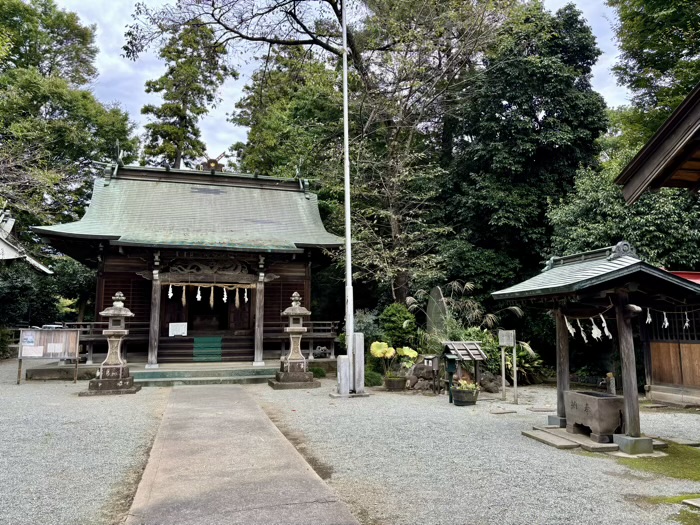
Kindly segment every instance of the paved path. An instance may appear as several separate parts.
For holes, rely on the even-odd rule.
[[[125,525],[228,524],[309,524],[358,525],[347,508],[280,432],[249,394],[238,386],[224,385],[174,387],[148,462]]]

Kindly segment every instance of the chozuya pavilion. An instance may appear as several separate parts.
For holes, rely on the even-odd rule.
[[[278,357],[288,339],[280,316],[295,291],[303,296],[303,306],[311,308],[311,259],[314,251],[341,246],[344,240],[325,231],[319,212],[316,194],[309,193],[307,181],[225,173],[119,166],[113,165],[95,182],[92,200],[84,216],[77,222],[32,228],[56,249],[98,270],[96,313],[111,305],[111,297],[119,290],[126,296],[126,305],[135,314],[129,339],[129,353],[148,350],[148,366],[155,367],[159,361],[252,361],[254,365],[264,365],[264,358]],[[332,348],[337,332],[337,322],[313,322],[306,338],[311,345],[319,341]],[[84,343],[104,339],[84,332]]]

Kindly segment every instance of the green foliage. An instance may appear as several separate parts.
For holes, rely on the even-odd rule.
[[[316,378],[325,378],[327,374],[326,375],[326,371],[322,368],[318,367],[309,367],[309,371],[313,373],[313,377]]]
[[[25,263],[19,261],[14,263],[0,265],[0,327],[10,327],[24,325],[40,325],[54,322],[58,314],[56,289],[54,280],[49,276],[38,273]]]
[[[341,132],[342,105],[341,94],[337,88],[339,78],[337,71],[331,68],[331,64],[320,58],[312,51],[296,48],[272,49],[264,59],[262,66],[254,73],[249,84],[244,87],[244,96],[236,105],[237,110],[231,118],[233,123],[250,128],[247,143],[234,147],[240,153],[240,167],[245,171],[260,175],[291,177],[297,174],[306,178],[315,178],[321,176],[330,159],[335,157],[331,145],[336,141]]]
[[[644,260],[651,264],[678,269],[700,269],[700,255],[697,250],[697,244],[700,239],[700,207],[696,193],[671,189],[662,189],[657,192],[643,194],[639,201],[629,207],[625,202],[621,190],[614,182],[631,155],[630,148],[608,137],[605,161],[600,172],[589,169],[579,171],[576,175],[574,191],[551,206],[548,215],[554,229],[552,245],[554,253],[562,255],[613,245],[622,240],[630,242]]]
[[[53,0],[1,0],[0,5],[0,32],[5,42],[6,56],[0,63],[0,73],[21,69],[30,69],[35,70],[44,77],[61,77],[73,85],[83,85],[94,79],[97,71],[93,63],[99,50],[95,44],[95,26],[84,26],[76,14],[58,8]]]
[[[62,319],[81,322],[85,319],[87,305],[95,300],[96,280],[96,271],[85,266],[69,257],[61,257],[54,260],[53,268],[55,273],[53,277],[55,282],[56,293],[65,300],[69,301],[68,306],[72,311],[66,311]]]
[[[576,9],[571,4],[552,14],[544,10],[540,2],[532,2],[513,10],[496,43],[487,53],[487,67],[475,74],[474,87],[465,93],[461,119],[456,136],[463,137],[456,142],[458,158],[451,171],[451,181],[444,189],[446,220],[451,222],[463,249],[454,241],[443,249],[443,260],[450,265],[464,252],[476,260],[484,260],[501,285],[506,284],[501,279],[516,280],[539,271],[543,257],[549,250],[551,230],[545,216],[548,199],[557,199],[571,190],[575,171],[581,166],[595,166],[598,147],[596,140],[606,129],[605,101],[590,87],[591,68],[600,53],[590,29]],[[444,269],[449,279],[471,279],[471,275],[455,275],[454,270],[463,267],[463,263]]]
[[[133,159],[137,141],[132,137],[133,126],[126,113],[116,107],[107,107],[97,101],[91,92],[73,87],[67,80],[56,76],[44,77],[37,69],[14,69],[0,75],[0,198],[5,199],[20,225],[62,222],[79,218],[88,198],[96,171],[91,162],[113,160],[117,140],[125,153],[124,161]]]
[[[370,387],[381,386],[383,383],[383,379],[381,374],[376,371],[372,369],[365,369],[365,386]]]
[[[379,326],[378,318],[375,311],[365,310],[356,310],[354,316],[354,322],[355,332],[364,334],[365,347],[367,348],[372,341],[380,341],[385,338],[383,333]]]
[[[381,330],[390,346],[398,347],[411,345],[415,344],[417,333],[417,328],[415,316],[411,313],[405,305],[397,303],[391,303],[381,314],[379,319]]]
[[[4,359],[12,357],[16,357],[9,347],[12,342],[12,332],[5,328],[0,327],[0,359]]]
[[[614,69],[619,82],[633,92],[633,105],[638,111],[634,113],[636,124],[642,132],[644,142],[650,137],[700,80],[700,3],[692,0],[607,0],[607,4],[615,10],[619,22],[615,28],[620,51],[620,58]]]
[[[202,157],[206,152],[206,148],[200,137],[198,122],[216,102],[218,90],[227,77],[236,74],[225,62],[226,52],[225,47],[217,42],[213,31],[199,20],[192,20],[172,30],[170,37],[164,44],[159,55],[168,64],[165,74],[157,79],[146,82],[146,92],[160,94],[164,101],[160,106],[149,104],[142,108],[142,114],[153,116],[153,120],[146,125],[146,139],[144,147],[144,158],[153,164],[166,161],[175,168],[180,168],[182,162],[188,163]]]

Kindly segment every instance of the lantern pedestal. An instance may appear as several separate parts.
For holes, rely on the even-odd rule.
[[[320,381],[313,379],[313,372],[308,372],[306,360],[301,351],[301,337],[307,330],[303,325],[303,318],[311,314],[307,309],[301,306],[301,297],[295,291],[292,297],[292,306],[286,309],[281,315],[289,317],[289,325],[284,331],[290,334],[290,353],[281,359],[280,371],[276,373],[275,379],[268,380],[269,386],[276,390],[289,389],[317,388],[321,386]]]
[[[130,375],[128,367],[121,357],[121,346],[124,338],[129,332],[125,328],[125,318],[134,316],[130,310],[124,307],[124,296],[119,292],[113,297],[114,305],[99,314],[109,319],[109,329],[102,331],[108,342],[108,353],[105,361],[101,364],[98,377],[89,382],[88,391],[79,392],[79,396],[132,394],[137,392],[141,389],[141,385],[134,385],[134,378]]]

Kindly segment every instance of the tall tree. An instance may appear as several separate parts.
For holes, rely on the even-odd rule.
[[[181,163],[201,158],[206,152],[205,144],[200,139],[201,133],[197,123],[217,101],[217,93],[224,80],[235,73],[226,63],[226,48],[217,42],[214,33],[208,26],[197,20],[191,20],[171,32],[169,38],[160,50],[160,56],[167,64],[166,72],[158,79],[146,82],[146,92],[161,94],[164,102],[158,106],[149,104],[142,107],[142,114],[151,115],[154,119],[146,125],[146,139],[143,152],[146,158],[150,162],[166,161],[175,168],[180,168]]]
[[[94,63],[98,50],[95,44],[95,26],[83,25],[76,13],[66,11],[58,8],[53,0],[0,0],[0,31],[9,41],[7,56],[0,63],[0,73],[15,69],[36,68],[44,77],[59,76],[75,86],[85,84],[94,79],[97,73]]]
[[[605,130],[606,117],[604,100],[590,87],[591,69],[600,53],[591,31],[578,11],[570,4],[552,15],[536,0],[514,10],[496,45],[486,53],[486,67],[479,71],[475,88],[464,94],[464,104],[458,127],[457,156],[451,170],[451,179],[444,192],[448,220],[453,226],[457,237],[445,245],[442,254],[449,279],[469,277],[455,272],[473,269],[463,259],[466,254],[476,261],[482,261],[500,282],[530,276],[539,270],[541,261],[549,251],[552,232],[546,217],[547,201],[567,194],[573,187],[574,172],[582,166],[596,165],[598,149],[596,140]]]
[[[644,141],[649,138],[700,80],[700,3],[695,0],[607,0],[607,4],[615,9],[619,22],[615,28],[620,50],[620,58],[614,69],[619,81],[632,91],[635,113],[628,115],[636,127],[644,131]]]
[[[384,2],[364,1],[360,5],[361,19],[350,23],[348,35],[349,60],[351,65],[354,175],[355,199],[357,214],[355,237],[367,239],[357,245],[357,272],[363,277],[387,284],[396,301],[405,301],[413,280],[434,268],[434,253],[437,237],[428,219],[436,186],[428,181],[439,174],[433,152],[434,135],[449,92],[465,89],[468,69],[477,64],[503,19],[503,11],[514,1],[450,0],[393,0]],[[149,43],[163,38],[162,28],[200,19],[214,30],[218,42],[226,43],[234,50],[296,47],[324,53],[337,63],[342,56],[340,23],[342,18],[341,4],[335,0],[275,0],[265,3],[183,0],[173,6],[152,10],[141,4],[135,13],[137,20],[128,30],[127,55],[136,55]],[[326,184],[334,195],[341,197],[342,163],[338,154],[334,170],[327,174]]]

